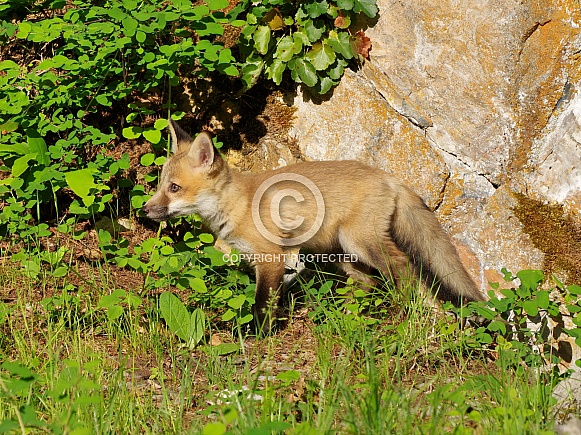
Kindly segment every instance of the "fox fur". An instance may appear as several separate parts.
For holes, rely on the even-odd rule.
[[[304,162],[261,173],[242,173],[230,168],[214,147],[208,133],[201,133],[194,140],[174,122],[169,121],[173,154],[163,166],[158,189],[142,209],[149,218],[158,221],[197,213],[215,234],[242,253],[253,254],[257,285],[254,312],[259,326],[264,324],[269,300],[278,303],[285,266],[282,254],[301,248],[317,253],[336,253],[351,254],[357,261],[339,262],[338,266],[357,281],[371,284],[370,272],[376,271],[400,284],[420,273],[427,286],[436,289],[438,298],[458,305],[470,301],[486,300],[462,264],[455,248],[435,216],[418,195],[400,181],[381,170],[356,161],[324,161]],[[305,240],[300,240],[300,236],[313,227],[319,230]],[[258,203],[255,199],[260,190],[265,190]]]

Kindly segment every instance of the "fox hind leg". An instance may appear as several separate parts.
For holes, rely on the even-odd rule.
[[[385,278],[393,281],[396,285],[400,286],[411,279],[412,275],[410,267],[410,263],[407,254],[400,250],[391,238],[386,234],[381,235],[377,234],[369,234],[364,237],[356,238],[343,232],[339,236],[342,249],[347,253],[356,255],[358,262],[362,264],[358,266],[341,264],[341,267],[348,273],[369,273],[371,269],[375,269],[381,273]]]
[[[376,279],[372,277],[373,272],[372,268],[361,262],[341,262],[337,264],[340,269],[356,282],[360,283],[365,287],[371,288],[375,287],[377,283]]]

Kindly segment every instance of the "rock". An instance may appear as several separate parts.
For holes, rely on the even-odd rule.
[[[295,100],[296,111],[296,120],[290,134],[297,138],[303,155],[312,160],[339,160],[354,159],[378,166],[393,175],[401,178],[421,195],[431,208],[435,208],[442,200],[443,189],[449,174],[444,161],[428,142],[423,131],[410,123],[407,118],[395,111],[385,99],[361,73],[354,73],[347,70],[340,86],[336,89],[332,99],[315,104],[309,95],[299,94]]]
[[[561,96],[569,76],[578,75],[578,61],[573,54],[579,46],[579,7],[574,1],[540,1],[492,0],[477,4],[452,1],[398,2],[379,0],[380,17],[376,25],[366,31],[373,45],[371,61],[389,78],[394,88],[432,121],[433,127],[427,130],[428,137],[444,152],[452,153],[479,173],[485,174],[499,184],[505,178],[506,166],[520,168],[534,138],[542,130]]]
[[[564,424],[560,425],[558,423],[555,427],[556,433],[560,435],[581,435],[581,419],[573,417]]]
[[[300,161],[288,147],[282,144],[274,138],[266,137],[260,140],[258,145],[253,151],[252,156],[246,155],[236,150],[230,150],[227,155],[229,165],[245,170],[255,172],[282,167]]]
[[[300,92],[295,99],[296,119],[291,132],[306,159],[355,159],[371,163],[401,178],[421,195],[451,234],[467,267],[485,290],[489,281],[501,278],[497,271],[504,266],[513,272],[528,268],[543,268],[545,256],[528,235],[512,208],[519,204],[512,192],[527,195],[539,201],[559,202],[570,213],[579,216],[581,207],[581,86],[581,11],[574,0],[489,0],[483,3],[428,0],[423,2],[378,0],[379,16],[376,22],[357,22],[373,43],[370,60],[357,72],[347,71],[339,86],[325,99]]]
[[[573,409],[578,409],[581,405],[581,373],[577,368],[569,378],[563,380],[557,384],[553,391],[553,397],[556,399],[557,403],[554,409],[565,411]],[[571,419],[566,425],[560,425],[561,430],[565,430],[568,426],[568,431],[575,427],[579,428],[578,421],[573,421],[570,426]],[[568,434],[569,433],[578,433],[576,432],[565,432],[567,431],[559,432],[558,433]]]
[[[464,231],[454,236],[465,244],[480,261],[481,265],[477,282],[485,289],[492,278],[499,278],[501,276],[490,273],[494,271],[500,271],[503,267],[514,273],[523,269],[542,269],[544,256],[542,252],[535,248],[528,235],[522,231],[523,226],[511,210],[518,204],[516,198],[508,188],[502,186],[491,195],[474,220],[465,227]],[[491,281],[500,282],[495,279]]]
[[[522,189],[535,199],[556,202],[564,205],[565,210],[574,218],[576,222],[581,223],[581,95],[576,94],[560,113],[546,127],[546,134],[535,140],[524,171],[520,177],[515,177],[515,184],[519,182],[523,184]]]
[[[120,218],[115,221],[105,215],[95,223],[95,230],[102,230],[106,231],[115,236],[121,232],[126,231],[133,231],[134,227],[133,223],[130,219],[124,218]]]

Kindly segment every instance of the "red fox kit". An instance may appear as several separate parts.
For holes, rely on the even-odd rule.
[[[259,326],[263,324],[268,303],[271,298],[277,298],[285,270],[285,255],[302,248],[335,262],[356,280],[371,283],[369,274],[375,270],[399,283],[409,277],[409,270],[420,272],[429,287],[436,284],[438,298],[456,303],[486,300],[463,266],[453,245],[434,215],[413,191],[383,171],[355,161],[329,161],[305,162],[262,173],[240,173],[230,168],[215,149],[208,134],[202,133],[194,140],[174,122],[170,121],[173,156],[164,164],[157,191],[142,209],[148,217],[157,221],[198,213],[216,235],[241,252],[255,266],[257,285],[254,311]]]

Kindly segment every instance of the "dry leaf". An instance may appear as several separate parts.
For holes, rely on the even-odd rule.
[[[364,57],[365,59],[369,59],[369,51],[371,50],[372,46],[370,39],[365,34],[363,31],[358,31],[355,36],[355,52],[360,55]]]
[[[221,339],[218,335],[214,334],[213,334],[211,338],[211,345],[213,346],[217,346],[223,343]]]
[[[269,12],[262,18],[263,23],[267,24],[270,28],[270,29],[275,31],[283,28],[284,24],[282,16],[278,9],[274,8]]]

